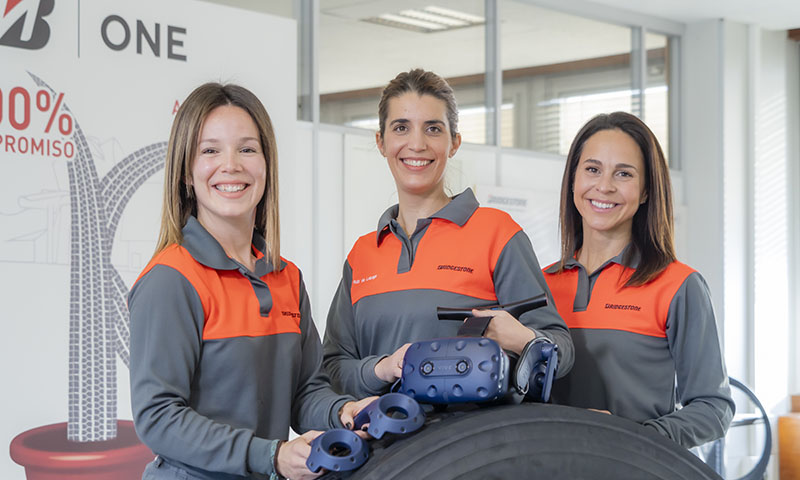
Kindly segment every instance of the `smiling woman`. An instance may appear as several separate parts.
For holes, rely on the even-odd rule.
[[[590,137],[583,146],[574,176],[573,201],[583,224],[584,243],[602,245],[613,250],[619,251],[629,242],[634,216],[639,208],[646,200],[645,184],[646,180],[644,160],[641,151],[635,141],[627,134],[617,129],[600,131]],[[602,262],[595,264],[598,259],[584,259],[590,272],[595,270]]]
[[[448,159],[455,154],[461,144],[461,137],[455,130],[455,125],[451,128],[446,117],[446,102],[430,95],[408,92],[392,99],[389,103],[386,120],[388,124],[386,131],[376,133],[376,142],[381,153],[386,158],[397,187],[401,204],[422,207],[429,215],[450,201],[444,190],[444,175]],[[401,211],[398,218],[407,233],[414,230],[417,218],[402,218],[410,212]]]
[[[558,310],[569,327],[576,346],[576,360],[572,371],[553,386],[553,399],[558,403],[604,411],[639,422],[684,446],[692,447],[723,436],[732,418],[734,408],[722,355],[708,286],[699,272],[676,260],[673,244],[672,198],[669,171],[662,151],[652,131],[638,117],[622,112],[596,116],[581,129],[570,147],[562,182],[561,205],[562,259],[544,270]]]
[[[190,176],[187,181],[193,190],[197,200],[197,219],[206,230],[219,240],[228,255],[253,270],[256,258],[250,246],[249,234],[255,223],[256,208],[265,191],[266,171],[266,160],[260,144],[258,130],[254,121],[244,109],[230,104],[215,108],[205,119],[198,141],[198,146]],[[246,239],[236,246],[236,238]]]
[[[398,204],[388,209],[379,220],[377,230],[361,237],[348,255],[341,281],[329,313],[326,332],[324,363],[339,391],[359,395],[384,393],[400,375],[405,352],[411,342],[456,335],[460,322],[437,321],[436,307],[442,305],[462,308],[511,303],[546,293],[547,289],[528,237],[508,215],[498,210],[480,207],[470,188],[452,198],[445,192],[443,179],[448,159],[455,155],[461,143],[458,127],[458,113],[452,89],[442,78],[432,72],[416,69],[396,76],[384,89],[379,106],[379,130],[376,134],[376,142],[393,175],[399,198]],[[504,348],[518,354],[536,337],[546,337],[559,346],[559,375],[566,374],[572,362],[572,343],[564,324],[552,305],[520,315],[518,319],[503,311],[493,311],[485,336],[494,339]]]
[[[278,240],[277,151],[270,118],[258,98],[243,87],[210,83],[196,88],[181,106],[175,118],[167,150],[162,228],[157,251],[136,282],[128,297],[131,324],[130,355],[132,409],[137,434],[158,457],[145,468],[144,479],[251,478],[252,473],[306,479],[317,477],[305,465],[311,442],[322,430],[352,424],[355,414],[372,399],[360,403],[332,391],[321,369],[322,352],[301,273],[295,265],[280,256]],[[290,427],[304,435],[286,442]]]

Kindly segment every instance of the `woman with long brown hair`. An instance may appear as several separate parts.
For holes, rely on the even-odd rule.
[[[376,230],[359,238],[347,257],[342,278],[329,312],[324,344],[324,362],[335,387],[341,391],[358,396],[384,393],[401,374],[402,361],[410,342],[456,336],[460,323],[437,320],[436,306],[469,307],[510,303],[546,293],[547,288],[528,237],[509,215],[496,209],[480,207],[471,189],[451,197],[445,190],[444,175],[448,159],[455,155],[462,141],[457,128],[458,115],[453,91],[444,79],[432,72],[415,69],[398,74],[385,88],[378,108],[380,129],[376,134],[376,143],[394,178],[399,201],[381,216]],[[472,311],[475,316],[492,316],[484,336],[497,341],[502,348],[519,354],[535,337],[545,337],[559,346],[559,375],[568,372],[572,362],[572,344],[568,330],[551,304],[515,317],[504,311]]]
[[[355,402],[332,391],[321,369],[322,352],[301,273],[295,265],[280,257],[279,240],[277,150],[270,118],[258,98],[242,86],[207,83],[194,90],[182,104],[174,120],[167,151],[161,230],[156,253],[130,291],[131,347],[130,366],[133,416],[138,435],[158,456],[145,470],[144,479],[230,479],[281,474],[296,479],[317,477],[304,466],[312,440],[324,429],[352,424],[355,413],[370,400]],[[286,442],[290,427],[305,434]]]
[[[554,384],[553,399],[557,403],[602,410],[637,421],[689,448],[723,436],[732,418],[734,409],[720,346],[709,289],[701,274],[676,259],[673,238],[673,213],[669,170],[658,140],[641,120],[625,112],[594,116],[578,133],[569,150],[561,188],[561,259],[544,271],[558,310],[569,327],[577,350],[572,372]]]

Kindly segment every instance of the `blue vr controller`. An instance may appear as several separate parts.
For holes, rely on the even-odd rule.
[[[417,430],[424,424],[425,415],[417,401],[401,393],[387,393],[377,399],[361,410],[354,420],[354,428],[361,429],[365,424],[369,424],[367,431],[372,437],[379,439],[386,433],[406,434]]]
[[[334,429],[317,436],[311,443],[311,452],[307,458],[306,465],[310,471],[316,473],[322,468],[332,471],[343,471],[354,470],[365,463],[369,455],[369,448],[366,441],[350,430],[342,429]]]
[[[416,431],[424,424],[425,414],[417,402],[408,396],[398,393],[386,393],[361,410],[354,420],[354,428],[359,429],[368,424],[367,432],[377,440],[387,433],[407,434]],[[367,442],[350,430],[342,429],[333,429],[320,435],[311,442],[311,452],[306,462],[307,467],[316,474],[321,467],[333,471],[345,471],[357,469],[368,459],[369,449]]]
[[[546,403],[550,401],[550,395],[558,363],[557,346],[545,338],[539,337],[528,343],[517,360],[514,369],[514,386],[518,393],[534,400]]]
[[[538,337],[528,343],[519,356],[503,351],[495,341],[482,337],[492,317],[472,317],[470,308],[447,308],[439,307],[438,312],[439,320],[459,320],[464,322],[459,331],[459,337],[438,339],[418,342],[411,345],[405,355],[399,392],[410,396],[421,402],[436,404],[502,401],[519,404],[527,393],[529,398],[543,402],[549,401],[551,388],[557,367],[557,346],[544,337]],[[512,304],[478,308],[503,309],[517,317],[530,310],[548,304],[545,294]]]

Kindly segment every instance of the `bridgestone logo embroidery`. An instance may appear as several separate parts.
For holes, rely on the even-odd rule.
[[[623,310],[627,310],[640,311],[641,307],[636,305],[632,305],[612,304],[606,303],[605,305],[605,309]]]
[[[474,270],[473,269],[473,268],[463,266],[447,265],[439,265],[436,270],[448,270],[460,272],[464,272],[472,274]]]

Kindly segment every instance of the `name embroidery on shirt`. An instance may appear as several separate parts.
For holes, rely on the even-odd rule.
[[[285,311],[281,311],[281,313],[284,317],[285,316],[293,318],[300,318],[301,316],[299,312]]]
[[[376,279],[378,275],[376,274],[371,276],[365,277],[360,278],[362,279],[353,279],[352,283],[353,285],[357,285],[363,283]]]

